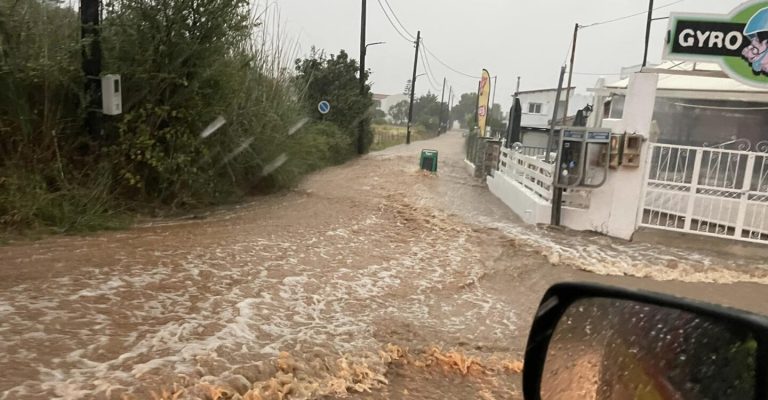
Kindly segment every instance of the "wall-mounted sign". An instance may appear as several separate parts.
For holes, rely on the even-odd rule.
[[[746,2],[728,15],[708,14],[671,14],[665,54],[665,58],[669,60],[713,62],[720,64],[726,74],[750,86],[768,87],[768,0],[759,0]]]

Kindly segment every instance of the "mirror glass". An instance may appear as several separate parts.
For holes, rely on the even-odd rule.
[[[722,321],[680,310],[622,300],[603,298],[591,298],[578,301],[569,307],[558,323],[550,342],[541,382],[541,394],[543,400],[597,400],[610,399],[623,400],[646,399],[652,400],[723,399],[754,399],[757,343],[752,333]]]

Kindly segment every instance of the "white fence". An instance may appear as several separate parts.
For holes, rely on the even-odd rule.
[[[546,202],[551,202],[553,195],[554,174],[555,168],[554,164],[545,162],[544,155],[534,156],[527,155],[523,152],[516,151],[512,149],[502,148],[500,158],[498,172],[508,177],[529,191],[531,195],[538,197]],[[574,208],[589,208],[590,200],[588,191],[570,190],[563,193],[564,206]]]
[[[640,214],[640,226],[762,243],[768,243],[768,157],[765,153],[657,144],[652,144]]]

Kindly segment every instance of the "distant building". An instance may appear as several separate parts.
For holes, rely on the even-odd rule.
[[[546,89],[522,91],[517,94],[521,104],[522,110],[521,124],[522,138],[523,145],[534,147],[546,147],[548,138],[548,132],[553,115],[557,92],[557,88],[553,89]],[[575,86],[570,89],[570,101],[568,107],[568,116],[573,116],[579,111],[591,103],[592,97],[587,95],[577,94]],[[565,107],[566,89],[563,89],[560,102],[558,116],[558,120],[562,120],[565,115]]]
[[[395,105],[402,101],[409,101],[409,96],[402,94],[389,95],[381,94],[374,94],[373,99],[378,109],[381,110],[387,114],[387,119],[390,119],[389,114],[389,110]]]

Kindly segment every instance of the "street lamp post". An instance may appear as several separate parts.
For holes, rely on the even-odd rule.
[[[365,97],[366,89],[366,59],[368,47],[372,46],[385,44],[387,42],[374,42],[361,46],[361,56],[359,77],[360,83],[360,95]],[[365,151],[364,141],[365,133],[365,125],[366,115],[365,113],[361,116],[358,128],[358,154],[362,155]],[[363,31],[362,36],[362,40],[365,40],[365,34]],[[365,10],[365,0],[363,2],[363,10]],[[363,22],[363,26],[365,26],[365,22]]]
[[[366,44],[366,32],[367,10],[367,0],[362,0],[361,15],[360,55],[360,69],[359,73],[360,95],[364,96],[366,92],[366,59],[368,47],[376,45],[385,44],[385,42],[376,42]],[[358,154],[362,155],[365,151],[364,141],[365,123],[365,113],[360,117],[357,145]]]
[[[365,53],[367,56],[367,51],[368,47],[374,46],[377,45],[382,45],[387,43],[385,42],[372,42],[374,43],[370,43],[366,44],[365,49]]]

